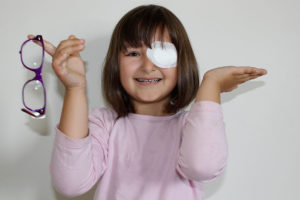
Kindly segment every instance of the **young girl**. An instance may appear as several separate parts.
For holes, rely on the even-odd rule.
[[[227,154],[227,146],[222,111],[220,103],[220,93],[232,91],[237,85],[266,74],[266,70],[252,67],[239,67],[229,66],[213,69],[206,72],[199,88],[197,63],[187,35],[183,26],[176,16],[164,7],[152,5],[138,7],[128,12],[119,22],[114,29],[105,62],[103,74],[103,94],[109,106],[105,108],[94,109],[88,116],[88,108],[86,96],[86,81],[84,65],[79,53],[84,49],[85,41],[72,35],[56,47],[45,40],[45,49],[53,58],[53,69],[65,87],[65,96],[60,122],[56,129],[56,135],[50,169],[53,183],[56,190],[68,196],[75,196],[85,193],[98,181],[98,185],[94,199],[99,200],[197,200],[202,199],[203,193],[202,184],[218,177],[226,166]],[[195,98],[189,111],[182,110]],[[29,34],[29,38],[35,37]]]

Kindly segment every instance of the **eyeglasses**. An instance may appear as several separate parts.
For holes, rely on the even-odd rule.
[[[41,35],[37,35],[35,38],[26,40],[22,45],[19,52],[21,57],[21,61],[24,67],[29,70],[35,73],[35,77],[32,79],[27,81],[24,85],[22,91],[22,97],[24,108],[20,109],[24,112],[28,114],[34,118],[44,118],[46,109],[46,92],[41,73],[44,61],[44,44],[43,39]]]

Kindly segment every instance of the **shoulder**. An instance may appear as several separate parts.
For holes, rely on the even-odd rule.
[[[174,119],[178,121],[176,122],[182,126],[184,126],[186,118],[188,114],[188,111],[184,109],[182,109],[176,113],[176,117]]]
[[[111,108],[105,107],[101,107],[99,108],[94,108],[89,112],[89,116],[102,117],[111,118],[115,118],[117,117],[117,113]]]
[[[103,107],[99,107],[101,108],[93,108],[89,113],[88,119],[90,124],[94,124],[98,126],[102,126],[103,128],[110,129],[114,124],[117,117],[117,113],[111,108]]]

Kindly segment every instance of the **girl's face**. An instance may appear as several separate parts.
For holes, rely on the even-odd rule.
[[[130,95],[132,102],[134,106],[142,104],[156,103],[164,105],[170,101],[169,97],[171,92],[177,84],[177,67],[165,68],[160,68],[151,62],[146,55],[147,46],[143,45],[144,46],[138,48],[130,47],[125,50],[125,52],[121,52],[119,57],[120,77],[121,83],[126,92]],[[168,32],[169,31],[165,31],[163,38],[165,42],[171,42]],[[160,32],[156,32],[156,34],[154,38],[158,38],[156,35]]]

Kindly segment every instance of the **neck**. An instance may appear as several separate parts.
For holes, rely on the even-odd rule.
[[[153,102],[149,103],[145,102],[140,102],[133,100],[132,101],[133,106],[134,105],[136,115],[137,114],[147,115],[156,116],[167,116],[172,114],[163,112],[168,102],[169,104],[169,98],[168,98],[162,102]]]

